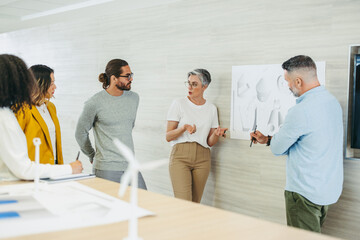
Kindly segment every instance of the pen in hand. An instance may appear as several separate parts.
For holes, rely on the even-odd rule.
[[[80,151],[79,151],[76,158],[74,162],[69,163],[70,167],[71,165],[72,170],[72,174],[82,173],[81,172],[83,171],[83,167],[81,161],[79,161],[79,159]]]
[[[257,140],[254,138],[256,137],[252,137],[251,140],[250,147],[252,147],[253,141]],[[254,131],[255,134],[256,132],[257,126],[256,124]]]
[[[222,136],[225,137],[225,134],[227,130],[224,130],[224,132]]]

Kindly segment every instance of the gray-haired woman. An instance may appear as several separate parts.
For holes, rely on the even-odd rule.
[[[188,73],[188,79],[185,83],[188,89],[188,96],[174,100],[168,112],[166,140],[173,146],[170,158],[169,170],[175,197],[199,203],[210,171],[211,163],[210,147],[216,144],[220,136],[225,136],[225,132],[228,128],[220,128],[218,121],[217,107],[203,98],[204,93],[211,81],[210,73],[204,69],[196,69]]]

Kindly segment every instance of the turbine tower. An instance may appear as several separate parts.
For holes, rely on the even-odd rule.
[[[138,198],[137,194],[138,182],[138,172],[144,170],[150,170],[160,166],[166,163],[168,159],[164,159],[150,162],[150,163],[141,164],[135,157],[134,153],[124,144],[119,141],[116,137],[113,141],[115,145],[128,162],[129,164],[127,169],[123,175],[121,179],[119,193],[118,193],[121,198],[124,194],[126,189],[131,181],[132,188],[131,189],[131,196],[130,200],[131,206],[131,211],[132,213],[129,221],[128,236],[125,240],[142,240],[138,235],[138,219],[136,215],[137,204]]]

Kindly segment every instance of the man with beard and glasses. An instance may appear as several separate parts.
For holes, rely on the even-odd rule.
[[[328,206],[336,202],[341,195],[343,183],[343,132],[342,109],[337,99],[326,90],[318,81],[315,62],[308,56],[299,55],[289,59],[282,64],[284,71],[284,76],[292,93],[297,97],[296,105],[289,110],[283,125],[275,136],[265,136],[259,131],[250,134],[254,143],[270,145],[271,150],[274,155],[286,155],[286,177],[285,198],[287,225],[296,227],[311,231],[320,232],[328,210]]]
[[[104,73],[99,74],[99,80],[103,85],[103,90],[97,93],[85,102],[83,111],[78,121],[75,136],[78,143],[82,151],[88,156],[91,163],[93,163],[95,176],[117,182],[120,182],[122,176],[128,165],[127,161],[119,152],[113,144],[113,139],[116,138],[126,145],[134,152],[134,147],[132,135],[132,130],[134,126],[139,102],[139,97],[137,93],[130,91],[133,77],[130,67],[126,61],[119,59],[112,59],[107,65]],[[138,178],[139,188],[146,189],[145,182],[140,172]],[[89,137],[89,132],[92,127],[95,141],[95,150],[93,147]]]

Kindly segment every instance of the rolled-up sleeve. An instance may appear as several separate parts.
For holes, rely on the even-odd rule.
[[[180,114],[181,116],[180,103],[179,105],[178,100],[174,100],[171,105],[168,111],[167,116],[167,121],[175,121],[179,122],[181,117]]]
[[[292,109],[289,110],[289,111],[286,117],[285,121],[283,125],[280,129],[278,133],[275,134],[272,138],[270,147],[273,154],[277,156],[284,155],[288,155],[290,149],[292,145],[296,143],[296,142],[301,136],[305,134],[307,123],[306,112],[301,112],[301,108]]]

